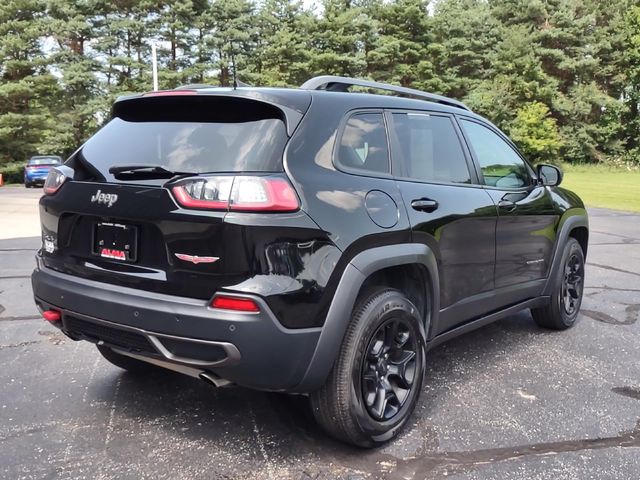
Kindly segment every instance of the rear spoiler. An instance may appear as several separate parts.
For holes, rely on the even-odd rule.
[[[311,104],[311,95],[307,92],[295,90],[243,88],[236,89],[226,88],[201,88],[189,90],[167,90],[118,97],[111,110],[111,117],[128,118],[140,121],[148,121],[154,118],[170,118],[174,120],[178,120],[175,106],[184,102],[194,106],[201,105],[209,101],[212,105],[218,103],[226,116],[240,113],[248,108],[254,108],[266,118],[276,115],[280,116],[285,123],[288,136],[291,136]],[[214,108],[204,109],[190,108],[189,113],[195,121],[214,121],[215,117],[223,112]]]

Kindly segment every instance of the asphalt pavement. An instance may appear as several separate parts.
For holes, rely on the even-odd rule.
[[[257,392],[237,387],[218,389],[194,379],[163,371],[146,378],[137,378],[105,362],[90,343],[71,341],[38,317],[33,301],[29,278],[40,243],[36,201],[41,191],[2,186],[0,196],[0,478],[15,479],[69,478],[274,479],[442,479],[640,479],[640,215],[591,208],[591,230],[584,306],[577,326],[565,333],[540,330],[526,311],[451,341],[429,352],[425,387],[411,426],[395,441],[378,450],[366,451],[351,448],[326,438],[310,417],[305,398]]]

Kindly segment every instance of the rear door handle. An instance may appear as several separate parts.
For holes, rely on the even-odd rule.
[[[411,201],[412,208],[419,211],[429,212],[433,212],[437,209],[439,205],[437,201],[429,199],[419,199]]]
[[[505,200],[503,199],[498,202],[498,207],[509,212],[513,211],[515,210],[517,206],[515,202],[509,200]]]

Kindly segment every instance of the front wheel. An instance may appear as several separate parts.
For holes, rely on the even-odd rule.
[[[564,330],[574,325],[578,315],[582,300],[584,284],[585,264],[584,254],[580,245],[576,239],[570,237],[564,247],[559,271],[554,281],[554,285],[549,304],[543,307],[532,309],[532,315],[537,324],[542,327],[557,330]]]
[[[382,444],[394,438],[406,423],[414,409],[421,390],[425,367],[425,342],[423,321],[417,308],[399,291],[386,288],[378,288],[360,297],[343,340],[341,351],[324,386],[310,396],[313,413],[319,424],[334,438],[357,446],[371,448]]]

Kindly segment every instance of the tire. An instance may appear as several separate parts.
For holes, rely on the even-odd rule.
[[[381,445],[395,437],[406,423],[414,409],[421,390],[425,368],[425,336],[423,322],[417,309],[400,291],[381,287],[367,292],[359,298],[343,340],[340,352],[324,385],[310,396],[312,410],[316,420],[327,433],[338,440],[364,448],[371,448]],[[393,345],[392,350],[384,350],[389,345]]]
[[[30,183],[26,182],[25,183],[25,188],[31,188],[32,186]]]
[[[573,326],[577,319],[581,304],[584,285],[584,267],[585,263],[584,254],[580,245],[576,239],[569,238],[564,248],[560,262],[560,267],[554,280],[554,288],[548,305],[531,310],[535,322],[541,327],[556,330],[564,330]]]
[[[96,347],[103,357],[112,364],[133,374],[144,374],[156,372],[161,368],[143,361],[117,353],[110,348],[102,345],[97,345]]]

